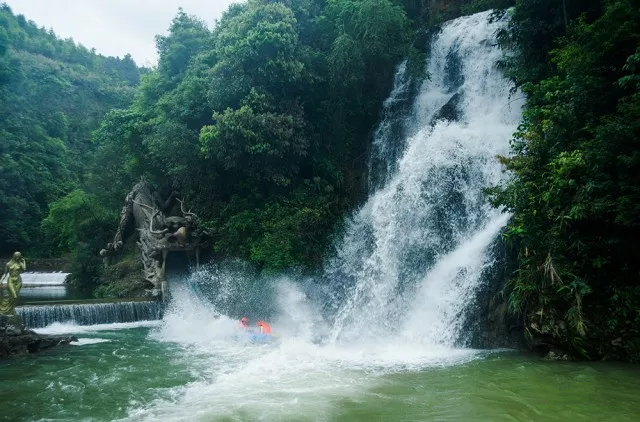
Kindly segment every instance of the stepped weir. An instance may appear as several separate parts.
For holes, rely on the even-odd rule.
[[[150,320],[158,320],[162,318],[163,310],[163,305],[159,301],[126,299],[127,300],[104,301],[100,300],[90,301],[85,300],[79,301],[26,302],[23,306],[16,307],[16,313],[22,317],[26,326],[30,328],[42,328],[56,322],[63,323],[71,322],[80,325],[90,325],[131,322]]]

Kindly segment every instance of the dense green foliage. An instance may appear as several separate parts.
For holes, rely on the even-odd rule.
[[[312,267],[320,262],[328,238],[340,217],[361,198],[364,187],[367,144],[382,101],[388,94],[395,67],[406,55],[410,48],[411,24],[403,7],[389,0],[274,1],[269,2],[254,0],[231,6],[211,32],[200,20],[181,11],[172,22],[168,36],[157,38],[159,61],[157,69],[143,77],[134,105],[126,110],[111,111],[96,134],[98,161],[106,168],[94,182],[105,201],[122,197],[141,175],[160,188],[178,189],[201,217],[201,228],[217,254],[247,258],[266,270],[294,267]]]
[[[143,176],[161,192],[179,191],[200,215],[200,230],[217,254],[245,258],[267,271],[292,267],[312,268],[319,263],[338,221],[362,198],[366,187],[366,158],[371,132],[377,120],[382,100],[388,95],[395,67],[408,55],[412,71],[422,72],[427,28],[466,11],[506,4],[510,1],[337,0],[253,1],[231,6],[212,30],[198,19],[180,11],[169,27],[169,34],[157,37],[158,67],[142,76],[129,56],[121,60],[99,56],[68,40],[59,39],[3,6],[0,24],[0,66],[3,166],[1,183],[0,251],[7,253],[17,246],[31,253],[59,255],[72,252],[74,282],[92,287],[101,276],[101,262],[96,252],[107,242],[109,229],[127,191]]]
[[[636,246],[640,230],[640,2],[632,0],[588,1],[526,0],[517,2],[509,33],[503,35],[503,41],[515,49],[516,54],[506,63],[507,68],[528,99],[523,121],[512,143],[513,157],[502,159],[515,176],[508,185],[492,190],[494,202],[516,213],[505,236],[511,241],[517,256],[518,267],[509,285],[511,310],[525,314],[526,330],[534,342],[563,347],[583,357],[640,360],[640,248]]]
[[[43,244],[40,222],[47,215],[49,204],[82,185],[86,172],[86,165],[92,154],[91,131],[98,127],[105,113],[113,107],[126,107],[133,99],[134,87],[139,81],[139,70],[129,55],[122,59],[100,56],[69,40],[58,39],[53,32],[39,28],[21,15],[15,16],[7,5],[0,5],[0,254],[9,254],[17,247],[31,254],[61,254],[74,246],[66,241],[55,245]]]

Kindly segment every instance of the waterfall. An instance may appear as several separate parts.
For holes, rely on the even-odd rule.
[[[397,170],[397,165],[405,144],[401,142],[404,138],[408,113],[407,112],[411,107],[411,96],[412,80],[407,73],[407,61],[405,60],[398,67],[394,79],[392,92],[383,104],[382,117],[381,122],[376,129],[374,134],[369,165],[369,190],[374,191],[382,187]]]
[[[503,55],[495,41],[496,32],[507,24],[505,19],[491,20],[489,11],[447,22],[431,39],[424,81],[417,81],[408,72],[408,62],[398,66],[391,95],[383,104],[381,122],[375,130],[370,159],[370,197],[345,225],[345,231],[325,269],[321,282],[296,278],[295,288],[290,286],[287,276],[273,279],[263,277],[242,266],[219,263],[188,276],[177,275],[169,281],[174,303],[167,310],[166,329],[175,335],[181,330],[189,333],[191,340],[200,340],[199,321],[232,321],[242,316],[271,321],[278,330],[299,333],[317,343],[369,348],[378,339],[401,350],[411,343],[414,351],[433,350],[433,346],[443,346],[447,357],[451,348],[465,345],[470,306],[495,261],[490,247],[511,216],[488,204],[484,189],[500,183],[505,175],[496,156],[509,154],[509,141],[521,118],[523,99],[511,99],[512,84],[502,77],[498,64]]]
[[[397,335],[408,341],[450,347],[464,343],[463,327],[469,305],[482,281],[482,272],[494,261],[487,249],[510,217],[490,206],[482,189],[499,183],[504,176],[496,155],[509,153],[509,141],[521,117],[522,100],[510,100],[511,83],[504,79],[497,65],[502,53],[495,43],[495,32],[506,24],[504,20],[490,21],[489,11],[449,21],[432,39],[427,67],[428,79],[424,81],[411,106],[406,106],[408,95],[405,63],[399,67],[392,94],[384,105],[383,118],[374,136],[370,186],[373,190],[367,201],[351,219],[326,271],[327,278],[332,280],[333,302],[333,327],[330,337],[333,342]]]
[[[16,307],[16,313],[22,317],[26,326],[30,328],[38,328],[45,327],[55,322],[72,322],[78,325],[90,325],[155,320],[160,319],[162,314],[162,305],[155,301],[137,301],[135,302],[101,303],[93,304],[71,304],[28,306]]]
[[[21,275],[23,285],[28,286],[36,285],[39,286],[58,286],[65,285],[66,278],[69,276],[69,273],[59,272],[42,273],[32,272],[26,272]]]

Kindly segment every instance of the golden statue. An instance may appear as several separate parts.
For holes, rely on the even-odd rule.
[[[22,285],[21,273],[26,271],[26,263],[24,258],[20,252],[15,252],[11,260],[6,264],[4,272],[0,280],[0,314],[9,315],[15,313],[15,307]],[[7,284],[8,292],[7,298],[5,297],[3,283],[4,279],[8,276]]]

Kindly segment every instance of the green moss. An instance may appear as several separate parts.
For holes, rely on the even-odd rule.
[[[144,279],[143,266],[136,242],[137,236],[130,236],[126,241],[120,254],[118,261],[107,267],[103,270],[101,278],[101,283],[94,291],[93,295],[97,298],[110,298],[141,297],[146,295],[145,290],[152,286]]]

